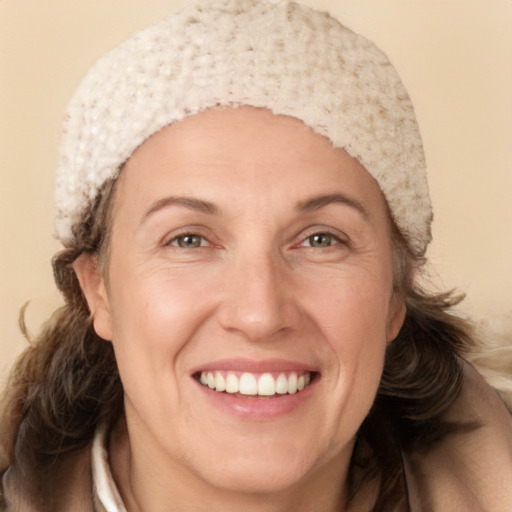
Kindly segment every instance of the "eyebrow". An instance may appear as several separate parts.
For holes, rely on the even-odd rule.
[[[145,213],[142,218],[141,223],[145,222],[151,215],[169,206],[182,206],[192,210],[211,215],[217,215],[221,212],[216,205],[208,201],[184,196],[169,196],[156,201]],[[368,211],[360,202],[343,194],[337,193],[335,194],[327,194],[313,197],[297,203],[296,209],[302,212],[313,211],[318,210],[329,205],[338,203],[351,207],[360,213],[366,219],[370,218]]]
[[[142,218],[141,223],[145,222],[151,215],[169,206],[181,206],[189,209],[195,211],[211,215],[218,215],[220,210],[216,205],[208,201],[184,196],[170,196],[161,199],[152,204],[150,208],[145,213]]]
[[[300,212],[315,211],[332,204],[342,204],[351,207],[360,213],[366,220],[370,220],[370,215],[366,207],[359,201],[344,194],[338,193],[333,194],[328,194],[316,196],[299,202],[296,207]]]

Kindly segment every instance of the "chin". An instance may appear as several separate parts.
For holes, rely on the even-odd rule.
[[[272,494],[286,492],[307,481],[315,475],[323,465],[321,456],[296,442],[276,441],[267,443],[255,442],[253,448],[250,441],[246,442],[235,443],[224,451],[224,455],[213,463],[203,462],[202,468],[209,466],[215,470],[201,471],[202,479],[210,483],[213,487],[235,493],[254,494]]]
[[[218,468],[215,472],[209,473],[206,477],[214,487],[228,491],[232,493],[255,494],[277,494],[288,491],[303,481],[308,473],[307,469],[294,467],[292,465],[283,463],[277,465],[271,462],[253,462],[247,461],[243,464],[238,462],[231,464],[227,467]]]

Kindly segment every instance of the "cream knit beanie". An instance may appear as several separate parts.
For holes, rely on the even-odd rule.
[[[242,0],[205,0],[193,4],[140,32],[101,58],[86,76],[69,104],[65,118],[56,186],[56,235],[65,246],[72,246],[79,226],[83,223],[103,183],[116,177],[121,166],[141,143],[164,126],[211,107],[248,105],[267,108],[272,112],[296,117],[359,160],[377,181],[385,196],[396,224],[416,256],[422,256],[430,239],[431,210],[421,138],[410,99],[396,72],[385,55],[373,43],[349,30],[327,14],[288,1]]]

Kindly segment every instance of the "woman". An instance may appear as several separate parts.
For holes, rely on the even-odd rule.
[[[512,507],[512,419],[496,392],[459,355],[473,345],[464,323],[447,313],[457,298],[423,292],[415,282],[430,238],[431,211],[421,141],[410,99],[386,56],[372,44],[326,15],[289,2],[274,3],[245,0],[217,0],[196,4],[139,33],[100,60],[84,80],[67,110],[57,184],[57,235],[65,248],[54,260],[55,278],[67,302],[49,321],[36,344],[20,358],[7,391],[2,419],[4,499],[8,510],[156,511],[161,510],[444,510],[506,510]]]

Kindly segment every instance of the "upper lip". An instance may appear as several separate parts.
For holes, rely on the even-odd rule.
[[[230,371],[256,373],[275,372],[279,372],[283,371],[290,372],[294,371],[299,372],[317,372],[318,369],[309,364],[304,363],[291,360],[281,359],[273,359],[257,360],[246,358],[231,358],[212,361],[196,367],[191,370],[192,375],[205,371]]]

